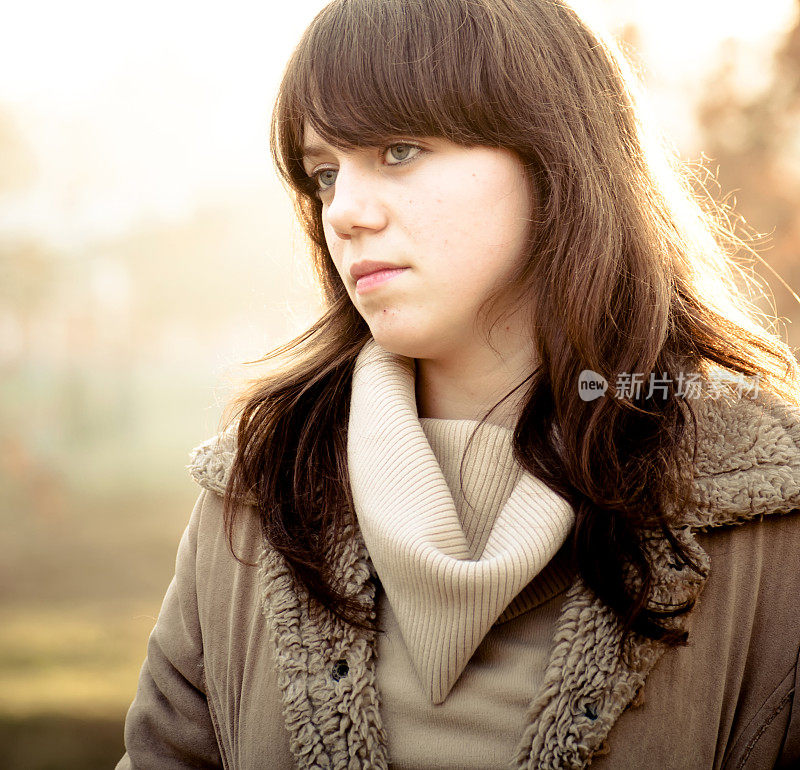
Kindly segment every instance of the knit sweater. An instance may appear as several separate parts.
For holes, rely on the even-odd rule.
[[[575,519],[569,503],[516,464],[512,450],[511,429],[459,420],[450,436],[441,430],[442,422],[427,423],[436,448],[432,447],[415,410],[415,360],[391,353],[371,340],[361,351],[354,366],[348,437],[348,459],[355,510],[368,550],[387,595],[424,692],[432,703],[442,703],[490,627],[558,551]],[[465,480],[475,505],[469,507],[453,500],[461,457],[478,464]],[[469,433],[475,429],[477,441],[466,454]],[[443,454],[448,476],[444,475],[436,450]]]
[[[448,766],[468,770],[505,766],[513,756],[516,742],[525,725],[525,715],[532,693],[540,686],[553,638],[554,628],[571,576],[562,553],[557,556],[517,595],[483,637],[444,700],[434,705],[419,681],[414,664],[385,590],[377,598],[379,626],[383,629],[376,643],[376,683],[383,696],[382,709],[392,767],[398,770],[423,770],[430,766],[430,742],[445,749]],[[458,517],[473,554],[480,554],[492,522],[507,500],[523,469],[513,460],[511,429],[485,423],[466,450],[470,435],[478,425],[477,421],[422,418],[420,422],[452,494]],[[475,703],[482,703],[480,720],[475,717]],[[429,737],[424,743],[419,740],[421,733]]]

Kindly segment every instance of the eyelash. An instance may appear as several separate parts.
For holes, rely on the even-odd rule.
[[[384,147],[381,151],[381,158],[390,150],[399,147],[405,147],[420,151],[410,157],[395,163],[386,164],[392,167],[404,165],[417,157],[421,153],[425,151],[422,147],[412,142],[396,142]],[[319,181],[319,175],[325,171],[336,170],[329,168],[321,168],[314,171],[307,176],[312,184],[314,194],[318,196],[323,193],[331,189],[335,184],[335,182],[327,187],[321,187]]]

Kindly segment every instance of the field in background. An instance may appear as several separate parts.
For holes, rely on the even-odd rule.
[[[146,372],[129,382],[122,400],[112,397],[105,415],[91,409],[96,399],[76,397],[59,417],[60,432],[37,423],[37,404],[57,404],[67,388],[52,371],[44,376],[34,368],[0,380],[0,394],[5,428],[0,446],[0,526],[4,556],[0,568],[0,754],[4,770],[89,770],[113,767],[123,752],[123,721],[134,694],[148,638],[173,573],[177,546],[199,490],[184,468],[191,446],[214,432],[218,409],[209,407],[212,391],[197,374],[176,371]],[[97,372],[86,371],[87,381],[98,383]],[[16,421],[6,406],[16,404]],[[124,389],[111,390],[119,398]]]

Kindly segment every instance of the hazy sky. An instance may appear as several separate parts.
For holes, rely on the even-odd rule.
[[[181,217],[200,200],[223,198],[226,192],[271,185],[273,178],[265,141],[270,106],[283,64],[303,29],[325,2],[298,0],[286,3],[232,1],[205,3],[171,0],[141,0],[126,4],[96,0],[28,0],[6,5],[0,26],[0,109],[10,113],[37,158],[38,182],[27,194],[0,203],[0,229],[29,228],[63,241],[117,230],[144,216]],[[644,0],[582,0],[574,5],[614,29],[629,21],[640,26],[644,54],[653,82],[671,91],[676,104],[662,107],[676,132],[683,129],[680,83],[697,83],[724,37],[736,37],[753,48],[753,73],[764,72],[762,56],[793,16],[794,0],[765,0],[757,5],[719,0],[674,0],[669,4]]]

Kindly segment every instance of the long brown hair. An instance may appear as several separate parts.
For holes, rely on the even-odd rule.
[[[266,540],[285,560],[312,600],[358,626],[369,620],[332,575],[332,551],[356,524],[349,484],[346,443],[352,364],[371,333],[349,298],[324,241],[320,202],[301,162],[304,122],[336,147],[379,146],[398,136],[442,137],[465,146],[491,146],[512,149],[527,167],[538,204],[525,260],[513,282],[535,307],[530,333],[540,362],[529,377],[513,439],[516,460],[571,502],[577,514],[572,540],[574,560],[584,582],[622,618],[625,628],[676,644],[686,639],[664,620],[690,607],[656,608],[647,605],[653,575],[641,535],[655,529],[670,540],[677,558],[697,569],[676,539],[668,511],[681,510],[692,471],[681,445],[694,417],[690,403],[670,384],[665,398],[603,398],[587,402],[578,397],[579,373],[590,368],[612,383],[623,373],[657,374],[673,383],[680,372],[707,370],[710,365],[762,379],[760,385],[795,400],[798,367],[789,348],[768,328],[747,293],[753,288],[733,257],[747,247],[734,233],[725,212],[700,193],[691,176],[644,121],[634,95],[636,83],[613,44],[591,30],[565,3],[547,0],[334,0],[312,21],[288,63],[272,117],[271,146],[277,169],[291,189],[324,300],[325,313],[305,332],[255,363],[284,362],[250,384],[227,409],[228,421],[236,421],[237,454],[225,496],[225,517],[231,538],[238,500],[254,497]]]

